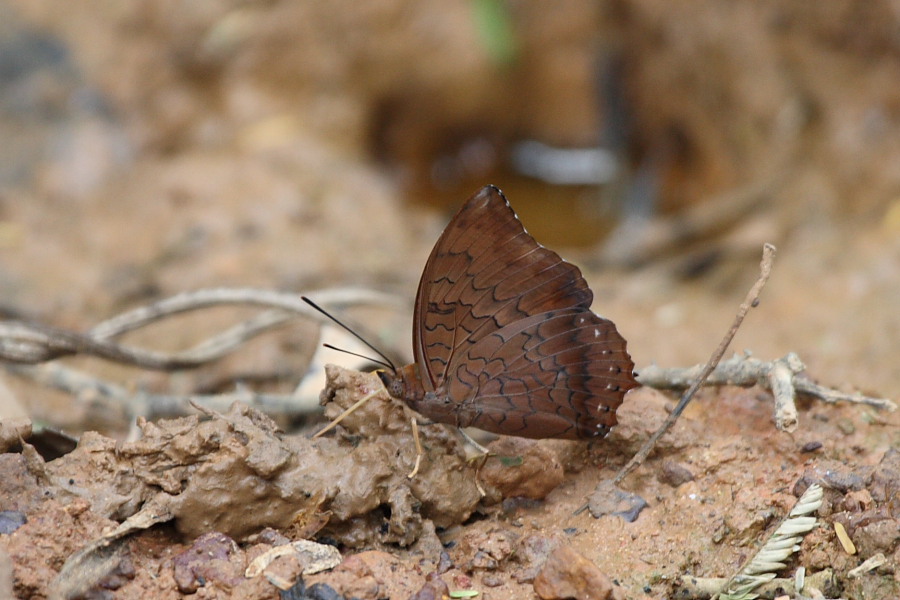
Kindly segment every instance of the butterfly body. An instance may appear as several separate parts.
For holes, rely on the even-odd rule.
[[[563,261],[556,253],[540,245],[527,233],[499,189],[489,185],[471,197],[444,230],[426,264],[417,293],[413,330],[415,362],[393,372],[379,373],[390,394],[430,420],[462,427],[472,426],[499,434],[533,438],[579,439],[604,436],[616,422],[615,412],[626,392],[638,385],[633,376],[633,364],[613,323],[590,311],[593,295],[577,267]]]
[[[460,424],[463,416],[460,412],[458,404],[453,402],[444,390],[430,391],[425,391],[419,372],[418,366],[414,363],[400,368],[396,373],[380,370],[378,374],[391,396],[403,401],[416,412],[436,422],[463,427],[470,426]]]

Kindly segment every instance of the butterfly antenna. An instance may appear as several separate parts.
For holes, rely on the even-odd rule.
[[[386,367],[394,371],[393,365],[389,364],[384,361],[367,356],[334,346],[330,344],[324,343],[323,346],[329,349],[355,356]]]
[[[397,370],[393,362],[382,352],[366,340],[355,331],[319,306],[307,297],[301,295],[301,299],[313,308],[328,318],[355,337],[381,357],[384,361],[374,359],[326,344],[324,344],[325,347],[363,358],[385,366],[391,369],[395,373]]]

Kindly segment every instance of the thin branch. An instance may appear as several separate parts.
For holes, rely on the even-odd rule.
[[[763,361],[746,354],[740,355],[736,354],[718,365],[705,381],[705,385],[713,386],[730,385],[746,387],[757,385],[772,392],[776,396],[789,396],[794,392],[812,397],[830,403],[845,402],[862,404],[889,411],[896,410],[897,404],[888,399],[870,397],[858,394],[850,394],[822,386],[811,381],[805,373],[806,367],[796,353],[791,353],[773,361]],[[638,381],[643,385],[657,389],[681,390],[687,388],[699,375],[702,368],[701,364],[686,368],[662,368],[655,365],[651,365],[641,369]],[[772,386],[773,379],[790,385]]]
[[[197,361],[177,357],[170,354],[136,348],[112,342],[95,339],[90,336],[41,324],[29,323],[1,322],[0,327],[0,359],[15,363],[36,364],[65,356],[78,354],[94,356],[114,362],[156,370],[172,370],[197,366]]]
[[[793,383],[798,392],[818,398],[825,402],[832,403],[845,402],[862,404],[885,410],[893,411],[897,409],[897,404],[889,399],[871,397],[855,393],[846,393],[819,385],[812,381],[806,376],[794,377]]]
[[[232,393],[176,395],[158,394],[129,390],[123,387],[56,363],[39,365],[6,365],[7,371],[50,388],[69,394],[82,401],[110,405],[125,406],[130,416],[142,416],[150,420],[187,414],[192,402],[216,411],[225,412],[236,400],[257,408],[271,416],[286,416],[293,417],[318,413],[320,409],[317,402],[308,402],[294,394],[261,394],[246,390],[240,390]]]
[[[94,339],[109,339],[159,320],[164,317],[209,307],[227,305],[244,305],[276,308],[315,319],[324,323],[329,321],[309,307],[298,294],[251,288],[213,288],[181,293],[163,300],[126,312],[100,323],[89,331]],[[351,306],[363,304],[397,306],[397,297],[361,288],[335,288],[305,293],[321,304],[333,307]]]
[[[217,288],[179,294],[156,303],[127,312],[101,323],[85,334],[60,329],[40,324],[0,321],[0,359],[16,363],[35,364],[74,354],[92,355],[115,362],[155,370],[173,370],[195,367],[221,357],[249,339],[286,321],[296,314],[322,322],[326,319],[305,304],[298,295],[258,289],[235,289]],[[204,342],[183,353],[167,353],[143,349],[110,341],[115,337],[173,315],[193,310],[222,305],[244,305],[272,307],[280,309],[259,315]],[[365,303],[370,304],[397,305],[397,300],[390,296],[362,289],[335,289],[318,291],[315,296],[323,304],[334,306]]]
[[[660,437],[670,429],[699,389],[707,377],[712,373],[724,354],[750,308],[758,305],[760,292],[769,279],[776,250],[773,245],[766,243],[763,248],[763,254],[760,266],[760,276],[748,293],[744,301],[740,306],[731,327],[711,356],[708,362],[692,385],[682,396],[678,404],[663,424],[648,440],[637,453],[617,474],[612,482],[617,485],[633,470],[643,462],[655,446]]]
[[[767,387],[769,372],[775,362],[782,362],[795,374],[803,371],[805,367],[797,354],[791,353],[776,361],[762,361],[746,353],[742,355],[736,354],[716,366],[705,381],[705,385],[716,386],[730,385],[747,387],[755,385]],[[638,381],[642,384],[658,389],[682,390],[689,387],[700,375],[703,365],[684,368],[662,368],[655,365],[651,365],[641,369]]]
[[[263,312],[239,323],[183,352],[172,355],[185,360],[192,360],[200,364],[214,361],[226,355],[250,340],[295,318],[296,315],[277,309]]]
[[[191,400],[222,412],[237,400],[260,408],[271,415],[306,415],[318,410],[317,402],[295,390],[292,394],[260,394],[244,390],[231,394],[183,395],[151,394],[126,388],[57,363],[41,364],[64,356],[78,354],[95,356],[119,363],[148,369],[169,370],[197,367],[222,357],[264,332],[301,316],[323,322],[324,318],[301,300],[299,295],[254,289],[230,289],[218,288],[185,293],[121,314],[101,323],[85,334],[38,324],[8,321],[0,323],[0,359],[7,361],[4,367],[7,371],[45,386],[62,391],[91,406],[116,407],[124,406],[129,415],[153,418],[185,414]],[[188,350],[170,353],[156,351],[118,343],[113,338],[177,314],[221,305],[247,305],[270,308],[202,341]],[[394,297],[368,290],[347,288],[324,290],[314,293],[318,301],[331,307],[367,304],[394,306],[400,302]]]

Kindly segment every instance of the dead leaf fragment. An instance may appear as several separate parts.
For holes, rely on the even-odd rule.
[[[280,556],[295,555],[303,566],[302,575],[308,575],[331,569],[341,563],[342,557],[338,549],[330,545],[313,542],[309,540],[298,540],[291,543],[275,547],[256,558],[248,567],[245,572],[246,577],[251,578],[262,574],[271,562]]]
[[[856,548],[843,525],[835,520],[834,525],[835,532],[839,541],[845,552],[851,555],[856,554]]]

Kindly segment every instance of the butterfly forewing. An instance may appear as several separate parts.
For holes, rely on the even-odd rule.
[[[506,200],[496,188],[488,186],[470,198],[441,235],[426,264],[418,291],[414,319],[414,349],[417,362],[423,370],[422,377],[426,390],[433,391],[447,379],[452,355],[472,345],[491,333],[522,318],[555,309],[590,306],[592,295],[579,270],[536,242],[525,230]]]

